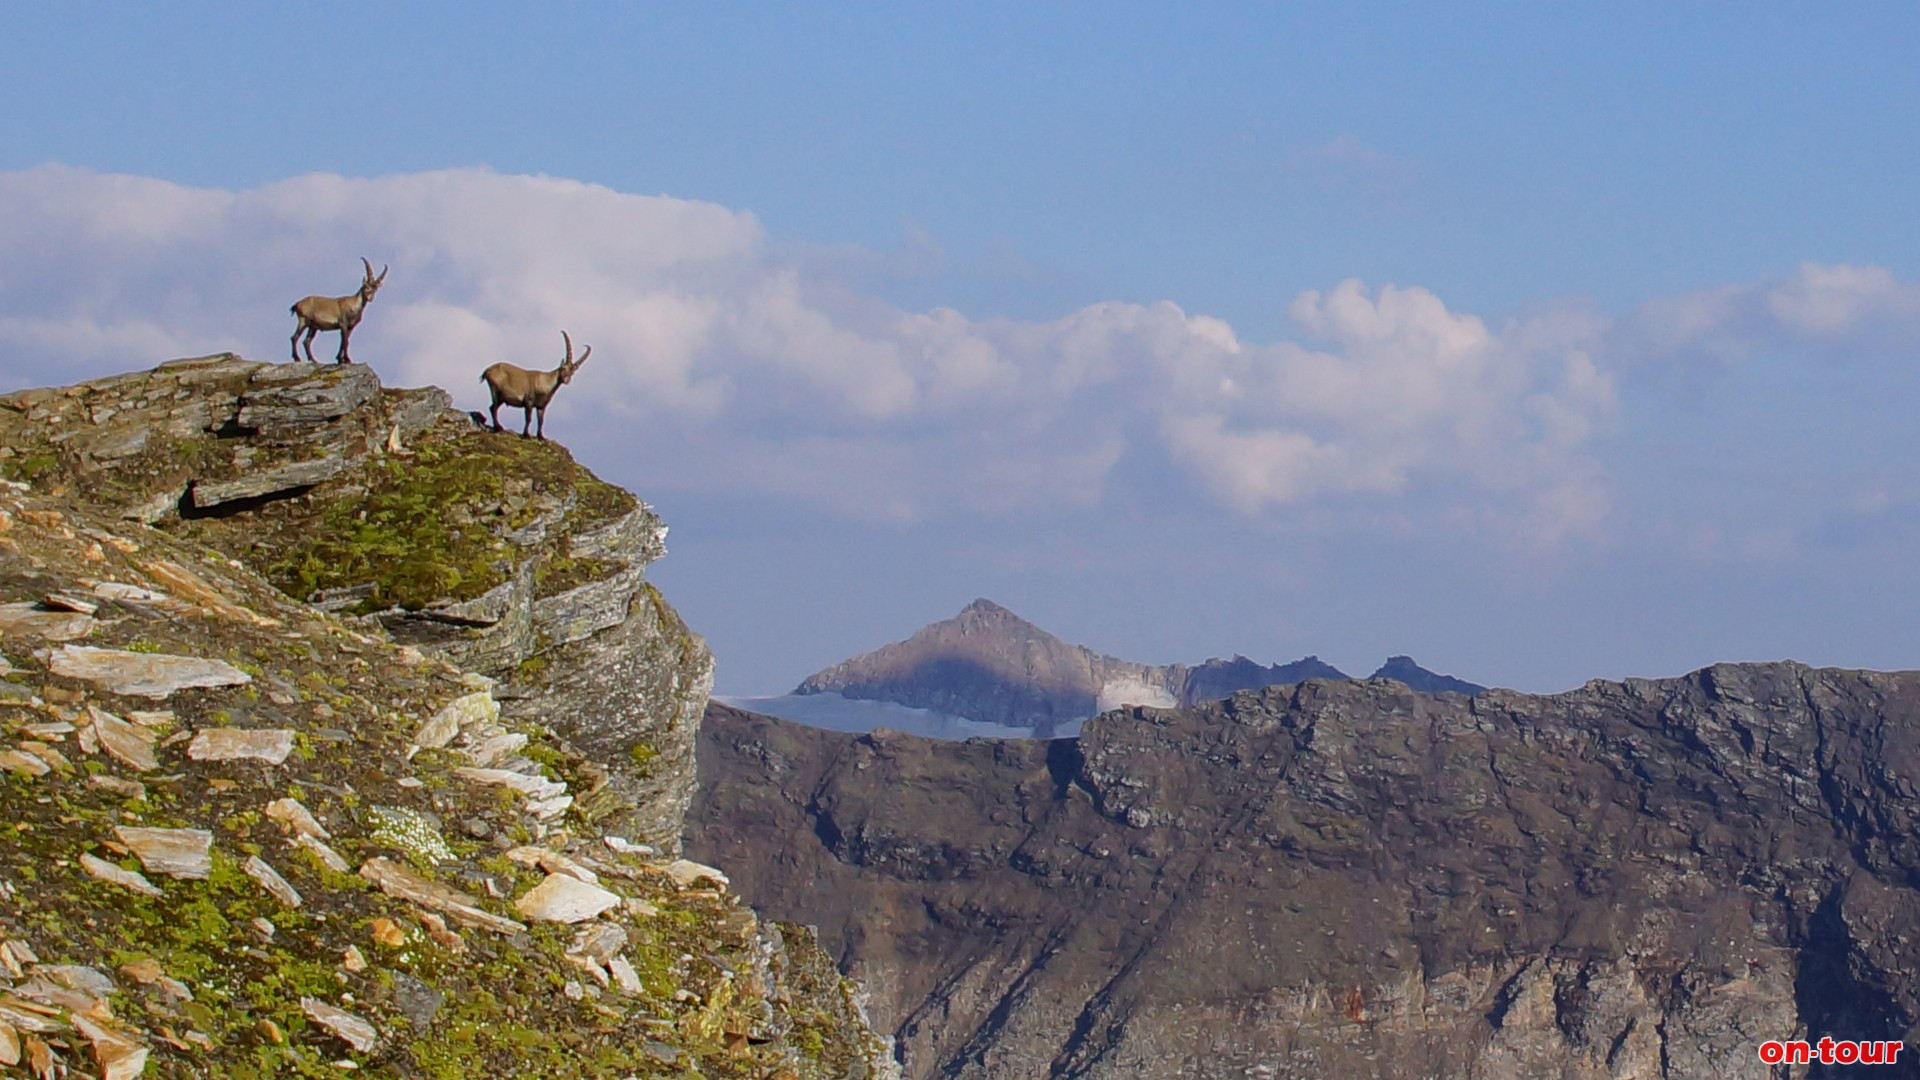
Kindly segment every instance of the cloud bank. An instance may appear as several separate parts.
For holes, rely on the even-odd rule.
[[[1607,482],[1590,449],[1615,400],[1592,321],[1545,318],[1492,327],[1421,288],[1343,282],[1292,302],[1301,341],[1244,343],[1227,323],[1165,303],[1098,303],[1044,322],[969,318],[953,310],[902,311],[810,264],[779,259],[754,215],[705,202],[630,194],[576,181],[458,169],[367,179],[315,174],[235,192],[49,165],[0,177],[0,374],[10,386],[63,381],[226,348],[260,360],[285,357],[292,299],[351,289],[363,255],[392,273],[354,339],[355,355],[394,382],[444,384],[468,407],[484,403],[476,373],[497,359],[543,369],[559,362],[561,329],[594,346],[593,360],[552,408],[557,436],[629,454],[635,480],[813,502],[859,518],[917,520],[949,513],[1023,514],[1100,504],[1122,482],[1143,499],[1203,497],[1243,515],[1278,517],[1320,505],[1421,506],[1522,525],[1543,539],[1594,530],[1605,516]],[[1877,319],[1914,320],[1916,292],[1869,268],[1810,269],[1770,290],[1705,294],[1641,312],[1640,340],[1669,348],[1706,348],[1761,316],[1815,335]]]

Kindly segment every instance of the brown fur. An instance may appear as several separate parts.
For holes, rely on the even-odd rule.
[[[523,408],[525,413],[522,436],[526,438],[537,411],[539,424],[536,437],[544,441],[544,414],[559,386],[569,383],[574,373],[588,360],[592,346],[584,346],[579,360],[574,360],[570,336],[564,330],[565,356],[561,366],[551,371],[531,371],[506,362],[498,362],[488,367],[480,377],[489,387],[492,400],[490,409],[491,427],[494,432],[502,431],[498,418],[498,410],[502,404]]]
[[[292,339],[292,359],[297,362],[300,358],[301,336],[305,332],[304,346],[308,362],[315,362],[310,344],[317,332],[339,330],[341,337],[336,363],[349,363],[348,346],[351,332],[361,319],[364,309],[384,282],[388,267],[384,265],[379,276],[375,278],[369,261],[362,257],[365,271],[361,285],[355,293],[341,297],[308,296],[291,305],[290,311],[298,320]]]

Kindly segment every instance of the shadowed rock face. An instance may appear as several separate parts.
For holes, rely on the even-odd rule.
[[[1903,1039],[1920,1016],[1920,801],[1920,676],[1772,665],[1714,667],[1680,679],[1593,684],[1565,695],[1424,695],[1393,681],[1311,681],[1183,710],[1132,709],[1095,718],[1075,741],[937,743],[882,732],[855,738],[712,706],[701,738],[701,786],[689,818],[688,853],[726,869],[743,895],[775,916],[812,924],[871,991],[876,1023],[896,1033],[908,1077],[1756,1077],[1758,1044],[1772,1038]],[[1907,1059],[1875,1075],[1920,1075]]]

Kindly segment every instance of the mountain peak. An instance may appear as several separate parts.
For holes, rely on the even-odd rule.
[[[1485,691],[1486,687],[1450,676],[1436,673],[1422,667],[1409,656],[1396,655],[1391,657],[1369,677],[1376,679],[1384,678],[1399,681],[1413,689],[1425,692],[1454,692],[1471,696]]]

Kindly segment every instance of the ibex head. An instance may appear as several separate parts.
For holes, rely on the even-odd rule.
[[[373,273],[370,262],[364,256],[362,260],[365,271],[362,284],[359,291],[363,304],[371,300],[383,283],[389,268],[385,263],[377,279]]]
[[[563,384],[569,383],[574,373],[585,364],[591,352],[592,345],[584,346],[581,354],[577,362],[573,357],[573,351],[570,338],[567,332],[563,330],[563,340],[565,344],[565,357],[558,371],[558,383]]]

